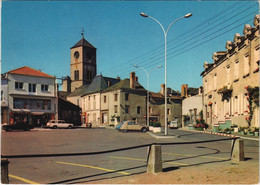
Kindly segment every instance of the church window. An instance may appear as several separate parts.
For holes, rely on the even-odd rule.
[[[79,80],[79,71],[77,70],[75,71],[74,72],[74,76],[75,80]]]
[[[79,57],[79,52],[77,50],[74,54],[74,58],[78,59]]]

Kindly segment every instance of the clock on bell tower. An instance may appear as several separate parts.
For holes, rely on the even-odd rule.
[[[71,64],[70,68],[71,78],[71,90],[72,92],[77,88],[83,85],[90,84],[96,75],[97,70],[96,63],[96,48],[87,41],[84,38],[83,32],[82,34],[82,39],[78,42],[72,47],[70,48],[71,56]]]

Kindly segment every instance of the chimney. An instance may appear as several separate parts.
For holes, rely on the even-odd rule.
[[[164,97],[165,93],[165,84],[161,84],[160,95],[161,93]]]
[[[188,89],[188,85],[186,84],[182,84],[181,89],[181,96],[184,97],[188,97],[187,91]]]
[[[135,80],[136,82],[135,72],[131,72],[130,75],[130,88],[135,89]]]

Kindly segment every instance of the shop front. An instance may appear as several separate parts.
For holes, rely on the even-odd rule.
[[[15,111],[11,111],[9,114],[10,120],[10,124],[23,123],[27,123],[35,127],[41,127],[45,126],[48,121],[52,119],[54,119],[54,113],[37,112],[33,112]]]

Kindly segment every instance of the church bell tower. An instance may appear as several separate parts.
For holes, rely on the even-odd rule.
[[[71,84],[71,90],[72,92],[79,87],[83,85],[90,84],[96,75],[97,71],[96,60],[96,48],[87,41],[84,39],[84,35],[82,30],[82,39],[78,42],[72,47],[70,48],[71,60],[70,68]]]

